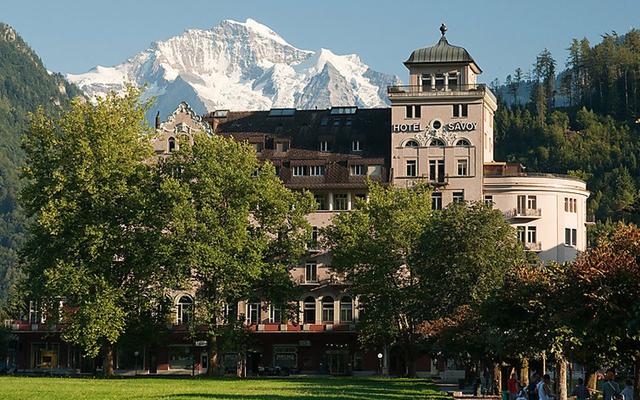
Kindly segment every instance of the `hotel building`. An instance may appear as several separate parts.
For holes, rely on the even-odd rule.
[[[433,186],[432,205],[435,210],[457,201],[485,201],[503,212],[527,250],[536,253],[544,261],[569,261],[586,248],[586,201],[589,193],[584,182],[569,176],[526,173],[523,166],[494,160],[494,114],[498,106],[496,99],[487,86],[476,82],[481,70],[466,49],[448,44],[443,26],[441,39],[433,46],[415,50],[404,63],[409,72],[408,84],[388,87],[391,107],[366,110],[349,104],[322,110],[273,109],[266,111],[215,110],[202,116],[196,115],[185,102],[165,121],[156,123],[159,136],[154,148],[159,156],[168,156],[179,144],[179,138],[190,138],[197,132],[227,136],[251,144],[260,160],[268,160],[275,165],[277,174],[288,188],[310,190],[316,198],[318,210],[308,216],[314,235],[306,256],[290,269],[291,278],[305,290],[299,300],[299,317],[296,323],[283,321],[280,310],[269,307],[267,298],[262,302],[240,302],[237,313],[254,333],[257,344],[248,355],[247,370],[255,373],[263,366],[310,373],[373,373],[379,368],[378,349],[361,349],[357,343],[358,299],[347,294],[347,284],[332,272],[330,254],[315,245],[319,229],[328,225],[336,214],[352,210],[355,199],[367,196],[366,179],[405,188],[417,181],[427,181]],[[166,347],[139,349],[138,370],[148,373],[187,373],[206,371],[207,352],[188,341],[185,327],[194,299],[190,290],[173,292],[175,318]],[[58,334],[40,320],[35,308],[27,321],[13,321],[11,325],[16,338],[15,359],[19,370],[55,369],[82,370],[84,365],[78,351],[58,339]],[[425,358],[418,361],[418,373],[456,380],[463,372],[451,361]],[[400,358],[391,353],[384,353],[384,367],[392,372],[401,370]],[[118,369],[133,369],[130,356],[119,354],[116,361]],[[235,356],[228,354],[225,365],[234,366]]]

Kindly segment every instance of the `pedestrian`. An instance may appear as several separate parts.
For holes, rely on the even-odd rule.
[[[519,383],[518,381],[515,373],[512,373],[510,377],[507,382],[507,387],[509,395],[509,400],[515,400],[517,396],[519,387]]]
[[[527,387],[528,399],[531,400],[539,400],[537,392],[537,386],[540,381],[540,376],[538,373],[534,373],[530,380],[530,382],[528,386]]]
[[[605,380],[602,387],[603,393],[603,400],[625,400],[621,395],[621,391],[619,385],[615,380],[615,371],[611,368],[606,371]]]
[[[551,390],[551,379],[549,374],[545,374],[542,379],[537,386],[537,391],[539,400],[553,400],[554,397]]]
[[[571,394],[571,396],[575,396],[577,400],[586,400],[590,398],[590,392],[589,390],[584,383],[584,381],[582,378],[578,378],[577,383],[573,390]]]
[[[622,391],[621,393],[624,397],[624,400],[634,400],[633,391],[633,381],[629,379],[628,378],[625,382],[625,387]]]
[[[482,395],[482,383],[480,378],[477,378],[474,384],[473,388],[473,392],[475,397],[481,397]]]

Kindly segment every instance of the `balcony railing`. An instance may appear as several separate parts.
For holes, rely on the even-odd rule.
[[[321,278],[317,278],[314,280],[307,280],[305,276],[299,276],[296,280],[298,284],[303,285],[328,285],[341,284],[345,281],[339,277],[335,275],[331,275],[326,277]]]
[[[439,86],[433,87],[429,85],[400,85],[388,86],[387,90],[390,97],[395,97],[436,96],[474,96],[487,94],[495,101],[497,101],[495,96],[487,86],[483,84],[458,84],[460,85]]]
[[[542,217],[542,209],[521,209],[516,208],[509,210],[504,213],[506,218],[519,218],[523,219],[538,218]]]
[[[524,243],[524,246],[527,251],[541,251],[542,247],[541,242],[526,242],[528,243]]]

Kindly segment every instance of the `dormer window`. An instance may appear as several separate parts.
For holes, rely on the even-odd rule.
[[[329,148],[328,143],[327,141],[320,141],[319,144],[319,151],[323,152],[327,152]]]
[[[351,165],[350,168],[350,172],[352,176],[361,176],[365,175],[365,169],[364,165],[358,164],[356,165]]]
[[[358,140],[353,140],[352,143],[352,151],[361,151],[361,142]]]
[[[459,79],[458,72],[454,71],[455,72],[450,72],[448,75],[448,86],[451,87],[455,87],[459,85]]]
[[[173,137],[169,137],[168,140],[168,152],[172,152],[176,150],[176,139]]]

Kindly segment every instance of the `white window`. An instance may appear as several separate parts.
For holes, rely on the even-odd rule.
[[[459,203],[464,202],[464,191],[455,191],[457,192],[453,192],[453,202]]]
[[[312,283],[318,282],[317,281],[317,264],[315,263],[306,263],[305,266],[305,282]]]
[[[348,201],[347,194],[341,193],[343,194],[335,194],[334,197],[334,205],[333,209],[336,210],[348,210]]]
[[[417,161],[415,160],[407,160],[406,163],[406,176],[410,177],[414,177],[417,176]]]
[[[361,151],[361,142],[358,140],[353,140],[352,143],[352,151]]]
[[[329,296],[325,296],[322,300],[322,321],[325,322],[332,323],[334,320],[334,302],[333,298]]]
[[[537,209],[537,197],[535,196],[528,196],[527,199],[527,207],[529,210],[533,210]]]
[[[432,181],[443,182],[445,177],[444,160],[429,160],[429,179]]]
[[[319,230],[317,226],[313,226],[312,228],[310,241],[309,241],[308,245],[308,249],[311,250],[317,250],[318,248]]]
[[[462,159],[457,161],[457,172],[458,176],[467,176],[468,174],[468,160],[464,159]]]
[[[485,195],[484,197],[484,201],[486,205],[491,206],[493,206],[493,196],[491,195]]]
[[[517,237],[519,242],[524,243],[526,242],[526,227],[524,226],[517,226]]]
[[[308,324],[314,324],[316,319],[315,312],[316,309],[315,300],[313,297],[309,296],[309,297],[305,298],[304,302],[303,323]]]
[[[304,176],[305,174],[305,166],[297,165],[299,166],[293,166],[292,169],[292,175],[295,176]]]
[[[350,168],[350,172],[352,176],[360,176],[365,175],[364,170],[365,172],[365,168],[364,165],[359,164],[357,165],[351,165]]]
[[[249,303],[247,306],[247,311],[246,320],[247,324],[251,325],[252,324],[257,324],[261,321],[259,321],[260,313],[260,303]]]
[[[341,298],[340,305],[340,322],[344,323],[353,322],[353,303],[351,297],[346,296]]]
[[[406,118],[420,118],[421,116],[421,106],[419,105],[407,105],[405,108],[405,113]]]
[[[527,228],[527,242],[533,244],[537,242],[537,231],[535,226],[530,226],[528,227]]]
[[[319,144],[319,151],[326,152],[327,152],[329,148],[328,143],[327,141],[320,141]]]
[[[569,228],[565,228],[565,245],[570,246],[576,246],[577,244],[577,229]]]
[[[316,165],[314,166],[310,166],[309,169],[309,175],[312,176],[323,176],[325,172],[325,167],[322,165]]]
[[[176,310],[177,324],[180,325],[185,325],[190,323],[192,314],[193,306],[193,300],[188,296],[181,296],[178,301],[176,306]]]
[[[442,208],[442,193],[438,192],[434,192],[431,196],[432,200],[432,209],[435,210],[441,210]]]
[[[269,309],[269,323],[281,323],[282,321],[282,309],[281,307],[270,304]]]

